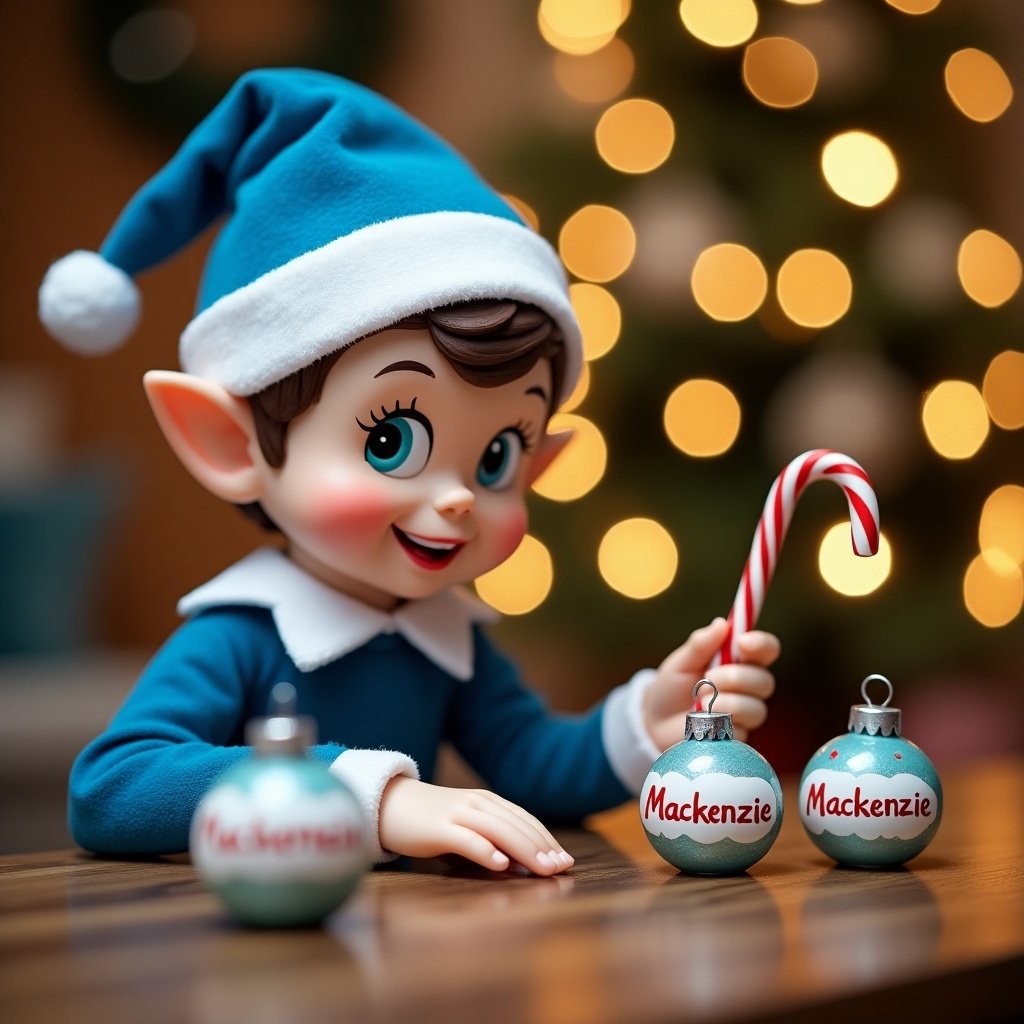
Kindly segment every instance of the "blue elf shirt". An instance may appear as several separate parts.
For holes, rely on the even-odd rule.
[[[524,688],[513,665],[494,648],[479,626],[494,613],[459,589],[448,590],[388,613],[370,608],[311,577],[279,551],[265,547],[181,600],[178,611],[189,617],[155,656],[106,731],[84,749],[71,769],[68,822],[77,843],[101,853],[167,853],[187,850],[190,822],[198,802],[219,775],[251,754],[242,739],[246,720],[266,713],[271,687],[282,680],[294,683],[301,712],[316,718],[321,742],[310,750],[355,792],[367,816],[378,861],[389,857],[376,840],[380,798],[390,778],[402,774],[432,782],[439,743],[447,739],[491,789],[546,821],[577,820],[634,796],[658,752],[642,726],[642,693],[655,674],[645,670],[583,715],[551,714],[535,694]]]

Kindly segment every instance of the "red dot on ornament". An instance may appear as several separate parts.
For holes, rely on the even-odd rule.
[[[896,760],[902,760],[902,754],[898,753],[895,753],[894,756]]]
[[[830,753],[829,755],[830,759],[836,759],[838,756],[838,750],[833,749]]]

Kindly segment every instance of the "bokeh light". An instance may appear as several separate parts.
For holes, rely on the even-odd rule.
[[[926,395],[922,409],[922,422],[927,439],[935,451],[944,458],[955,460],[970,458],[979,450],[989,434],[989,419],[982,395],[973,384],[960,380],[947,380],[938,384]]]
[[[630,11],[630,0],[541,0],[537,13],[538,25],[542,36],[549,45],[561,51],[572,54],[588,54],[596,51],[610,42]]]
[[[714,457],[727,451],[737,439],[741,422],[741,407],[731,389],[716,381],[707,379],[691,379],[678,386],[669,397],[664,408],[663,423],[666,433],[673,445],[685,454],[696,457]]]
[[[573,436],[564,450],[553,463],[533,484],[533,491],[549,499],[564,502],[578,499],[594,488],[603,477],[607,463],[607,445],[599,428],[590,420],[577,414],[561,412],[552,417],[549,427],[549,433],[572,431]]]
[[[919,424],[920,392],[891,360],[876,350],[843,346],[820,347],[798,361],[769,394],[757,427],[758,437],[780,467],[809,445],[856,453],[858,461],[870,468],[870,476],[880,491],[905,485],[920,454]]]
[[[554,60],[554,76],[559,85],[568,96],[580,102],[594,104],[607,102],[619,95],[628,87],[635,70],[635,60],[632,50],[622,39],[616,37],[594,53],[583,55],[574,55],[561,52],[556,53]]]
[[[127,19],[112,36],[109,51],[110,64],[116,75],[127,82],[135,84],[155,83],[169,77],[181,67],[193,51],[197,31],[192,18],[182,11],[164,7],[140,11]]]
[[[535,210],[523,200],[515,195],[507,194],[503,194],[502,197],[523,219],[533,230],[539,231],[540,223],[539,218]]]
[[[959,300],[960,292],[956,271],[957,254],[962,240],[970,227],[966,212],[956,204],[946,199],[927,195],[914,195],[903,198],[883,211],[873,223],[868,240],[868,255],[875,280],[892,296],[911,309],[934,315]]]
[[[579,407],[585,399],[590,389],[591,377],[590,365],[584,362],[578,380],[572,391],[562,404],[559,411],[563,413],[569,412]]]
[[[752,37],[758,25],[758,11],[753,0],[680,0],[679,15],[685,28],[697,39],[711,46],[724,48],[742,45]]]
[[[545,545],[528,533],[510,558],[475,581],[475,588],[482,600],[503,614],[510,615],[520,615],[532,611],[542,603],[550,592],[553,582],[553,566],[551,556]]]
[[[864,596],[878,589],[890,575],[892,563],[891,546],[884,533],[880,533],[878,553],[869,557],[862,557],[855,554],[852,548],[849,522],[840,522],[829,528],[821,540],[818,556],[819,571],[824,581],[836,592],[851,597]]]
[[[631,190],[625,209],[636,231],[637,246],[635,259],[624,282],[630,298],[654,315],[678,324],[679,315],[693,314],[692,291],[685,286],[700,252],[724,238],[737,237],[743,232],[742,218],[734,201],[707,177],[680,177],[674,174],[649,176],[639,179]]]
[[[852,299],[852,280],[846,265],[835,255],[822,249],[803,249],[790,254],[779,269],[776,284],[776,293],[780,307],[793,322],[804,327],[823,328],[836,322],[849,310]]]
[[[982,392],[991,419],[998,426],[1008,431],[1024,427],[1024,352],[1007,350],[992,358],[984,376]]]
[[[1018,566],[1024,564],[1024,487],[1012,484],[1006,484],[996,489],[986,500],[981,513],[978,536],[981,553],[1000,551]]]
[[[978,229],[969,234],[960,244],[957,260],[957,272],[961,285],[968,296],[980,305],[990,309],[1004,304],[1014,295],[1020,286],[1022,277],[1022,266],[1020,257],[1012,245],[994,232],[984,229]]]
[[[678,552],[672,537],[665,528],[655,521],[647,518],[633,518],[616,523],[605,534],[599,546],[598,563],[601,576],[612,589],[632,599],[647,599],[664,591],[674,580],[678,566]]]
[[[989,122],[1001,116],[1009,106],[1013,97],[1013,87],[1002,66],[990,55],[975,48],[967,48],[958,51],[950,57],[945,67],[944,76],[946,89],[955,106],[969,119],[979,122]]]
[[[606,289],[599,285],[587,283],[575,283],[570,286],[570,299],[582,330],[584,359],[590,361],[600,358],[612,349],[620,336],[622,319],[620,306],[614,296]]]
[[[575,212],[564,224],[559,234],[558,248],[563,261],[570,272],[583,279],[595,282],[607,282],[619,276],[630,266],[636,249],[636,235],[627,217],[616,209],[604,205],[590,204]]]
[[[720,243],[706,249],[698,256],[691,275],[691,287],[696,303],[707,315],[716,320],[731,322],[743,320],[756,312],[763,302],[768,290],[768,276],[760,259],[749,248],[733,243]]]
[[[941,0],[885,0],[890,6],[904,13],[915,15],[920,15],[932,12],[939,6]]]
[[[889,146],[875,135],[859,130],[842,132],[830,139],[823,148],[821,156],[821,168],[827,184],[841,198],[857,206],[872,207],[881,203],[893,192],[899,177],[897,162]]]
[[[772,36],[759,39],[749,44],[744,53],[742,72],[743,81],[753,96],[767,106],[784,109],[798,106],[808,101],[813,96],[818,80],[818,68],[813,52],[789,37]]]
[[[1020,567],[1001,551],[995,550],[980,554],[974,558],[966,570],[963,581],[963,600],[970,615],[983,625],[990,628],[998,628],[1006,625],[1018,616],[1024,603],[1024,577]]]
[[[631,98],[616,103],[602,114],[595,129],[595,140],[598,151],[603,160],[614,169],[626,173],[637,174],[649,172],[664,163],[671,152],[675,138],[675,129],[671,116],[663,106],[651,100],[640,98]]]

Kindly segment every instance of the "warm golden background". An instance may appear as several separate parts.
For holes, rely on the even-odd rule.
[[[0,849],[62,844],[61,782],[74,750],[104,722],[145,657],[175,626],[175,599],[262,541],[257,529],[204,493],[180,468],[153,424],[139,382],[146,368],[176,366],[176,338],[188,319],[208,238],[141,279],[146,311],[138,334],[114,356],[84,360],[61,351],[36,324],[35,291],[48,263],[75,247],[97,248],[126,200],[245,68],[305,64],[348,75],[382,90],[464,150],[496,188],[520,201],[567,261],[588,344],[588,387],[568,413],[580,439],[534,500],[533,534],[509,580],[495,577],[481,591],[512,614],[499,630],[530,676],[558,707],[581,708],[639,667],[655,663],[697,625],[729,608],[760,506],[777,471],[808,447],[838,447],[861,461],[877,484],[887,551],[855,581],[843,541],[835,553],[822,537],[846,516],[841,494],[822,483],[802,501],[761,621],[784,639],[772,717],[757,742],[779,771],[798,771],[816,746],[841,730],[864,675],[880,671],[892,677],[908,734],[941,764],[1022,745],[1024,498],[1024,337],[1020,291],[1024,220],[1022,189],[1024,6],[1009,0],[688,0],[684,1],[379,0],[371,5],[302,0],[103,1],[0,3],[4,321],[0,368],[0,779],[6,807]]]

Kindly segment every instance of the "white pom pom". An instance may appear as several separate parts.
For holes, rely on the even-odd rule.
[[[47,272],[39,289],[39,318],[50,334],[69,349],[85,355],[105,354],[119,347],[135,328],[140,314],[140,298],[132,278],[94,252],[78,250],[55,262]]]

